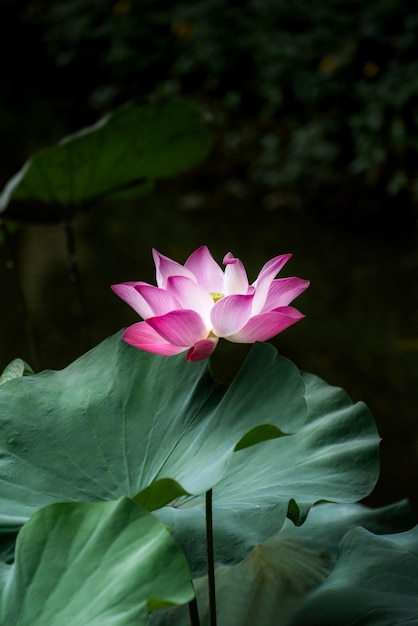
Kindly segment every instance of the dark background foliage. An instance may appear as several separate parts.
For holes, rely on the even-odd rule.
[[[9,247],[1,245],[2,334],[0,338],[2,366],[17,355],[27,359],[36,369],[61,367],[117,329],[136,320],[134,315],[110,293],[109,284],[132,279],[154,280],[150,251],[151,245],[182,262],[199,244],[206,243],[219,261],[229,249],[245,261],[251,280],[268,257],[287,251],[295,253],[286,273],[312,279],[311,289],[296,303],[308,318],[275,340],[278,350],[304,368],[347,390],[355,400],[365,399],[374,413],[382,439],[382,478],[371,502],[379,505],[408,495],[417,506],[414,485],[418,469],[417,388],[418,248],[417,244],[418,82],[418,18],[404,0],[286,2],[282,0],[245,0],[240,2],[144,0],[70,0],[17,2],[2,0],[2,18],[0,94],[0,184],[4,184],[34,152],[85,126],[124,101],[182,94],[202,108],[215,141],[213,151],[204,162],[182,176],[159,183],[152,194],[134,201],[107,201],[74,221],[78,255],[89,311],[84,317],[67,269],[64,235],[60,226],[33,220],[13,231]],[[244,348],[233,346],[234,353],[221,347],[217,361],[240,360]]]

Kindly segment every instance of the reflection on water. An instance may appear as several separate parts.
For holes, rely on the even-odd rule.
[[[23,290],[28,314],[27,323],[36,345],[36,354],[31,353],[25,329],[25,321],[11,269],[6,267],[6,250],[1,246],[2,329],[0,343],[0,368],[19,355],[38,369],[62,367],[110,334],[137,320],[135,313],[110,291],[109,284],[130,280],[154,281],[151,246],[182,262],[198,245],[207,244],[218,262],[228,250],[243,259],[252,281],[266,260],[278,254],[292,252],[294,256],[281,273],[311,279],[311,287],[294,304],[307,315],[305,320],[286,331],[274,341],[280,353],[292,359],[301,369],[315,373],[331,383],[345,388],[353,399],[366,401],[373,413],[383,440],[381,480],[369,502],[377,505],[409,496],[418,510],[418,498],[413,491],[418,469],[418,280],[418,246],[415,232],[400,237],[342,229],[319,221],[295,208],[268,210],[269,203],[258,199],[217,198],[216,192],[179,194],[173,181],[162,186],[154,194],[135,203],[102,205],[75,222],[79,261],[87,300],[87,315],[83,314],[68,272],[64,233],[61,226],[24,226],[13,238],[18,254],[18,273]],[[224,343],[216,356],[216,367],[225,380],[244,357],[247,347]]]

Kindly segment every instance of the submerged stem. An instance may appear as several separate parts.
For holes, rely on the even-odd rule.
[[[214,560],[213,526],[212,511],[212,489],[206,492],[206,532],[207,554],[208,583],[209,605],[209,622],[210,626],[216,626],[217,622],[216,609],[215,571]]]
[[[70,217],[65,217],[63,221],[63,226],[65,234],[70,277],[71,282],[73,283],[84,319],[87,320],[87,308],[82,278],[79,266],[76,252],[75,235],[72,221]]]
[[[35,371],[39,369],[39,363],[37,347],[33,328],[28,310],[22,285],[19,279],[17,267],[16,252],[12,243],[12,239],[6,221],[0,218],[0,231],[3,235],[6,249],[6,267],[11,272],[15,291],[18,313],[21,318],[23,327],[25,331],[29,353],[30,364]]]

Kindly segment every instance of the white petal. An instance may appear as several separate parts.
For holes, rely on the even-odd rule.
[[[224,295],[241,294],[247,294],[249,284],[245,269],[241,261],[233,256],[230,252],[223,259],[224,266],[226,264],[224,283]]]

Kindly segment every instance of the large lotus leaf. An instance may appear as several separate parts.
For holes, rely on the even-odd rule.
[[[328,385],[313,375],[304,374],[307,419],[298,431],[289,436],[263,442],[256,446],[235,452],[225,477],[213,489],[213,511],[216,561],[221,564],[235,563],[244,558],[253,547],[268,540],[276,533],[288,515],[299,525],[315,502],[326,500],[342,503],[356,502],[370,493],[378,478],[378,435],[370,412],[362,402],[354,404],[343,390]],[[205,507],[204,496],[178,498],[173,504],[156,512],[157,516],[171,528],[177,541],[187,555],[193,575],[201,575],[205,568]]]
[[[376,533],[396,532],[412,525],[412,514],[404,502],[377,510],[371,510],[359,505],[322,504],[313,508],[304,526],[296,527],[288,520],[273,540],[258,546],[238,565],[217,567],[216,575],[218,623],[223,626],[289,626],[292,617],[309,596],[310,591],[319,587],[317,596],[321,598],[321,585],[332,570],[337,559],[339,543],[348,530],[360,525]],[[183,607],[153,613],[151,620],[152,626],[189,626],[188,615]],[[208,625],[207,577],[195,581],[202,626]],[[315,624],[339,626],[347,623],[334,613],[334,620],[324,621],[318,619]],[[308,599],[307,610],[302,612],[301,626],[310,626],[310,604]],[[362,555],[358,554],[357,567],[362,568]]]
[[[260,425],[260,437],[264,436],[263,424],[273,424],[278,434],[299,429],[306,416],[303,380],[295,365],[278,355],[272,345],[255,344],[231,386],[217,384],[209,375],[206,362],[187,363],[183,355],[164,357],[140,351],[124,343],[119,332],[61,371],[46,371],[36,375],[17,378],[0,386],[0,513],[12,516],[30,516],[36,508],[54,501],[115,500],[122,496],[132,497],[142,491],[143,497],[137,499],[150,509],[163,505],[180,493],[202,494],[222,479],[237,445],[247,433]]]
[[[377,536],[363,529],[353,529],[345,536],[341,546],[341,552],[336,565],[329,577],[313,594],[292,623],[292,626],[348,626],[356,624],[367,624],[367,626],[384,626],[401,625],[416,626],[418,622],[418,526],[409,531],[393,535]]]
[[[35,218],[34,210],[41,211],[45,219],[57,219],[109,194],[131,190],[136,193],[146,189],[148,180],[174,175],[185,170],[200,160],[208,153],[211,143],[210,136],[198,109],[180,98],[167,101],[153,102],[139,106],[127,105],[107,115],[94,125],[65,138],[52,148],[33,156],[7,184],[0,198],[0,212],[10,208],[24,209],[27,203],[26,215]]]
[[[194,595],[186,560],[164,526],[149,513],[128,499],[122,499],[116,502],[88,503],[59,503],[50,505],[38,511],[19,533],[16,545],[15,565],[2,567],[0,579],[0,626],[79,626],[83,624],[91,626],[145,626],[148,622],[147,611],[173,604],[187,603]]]

